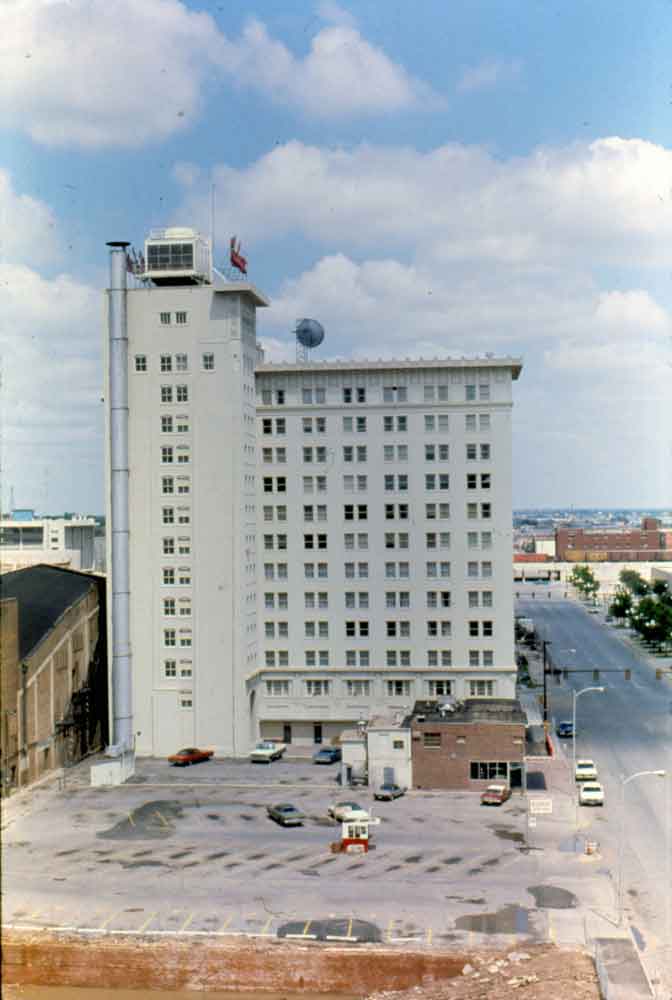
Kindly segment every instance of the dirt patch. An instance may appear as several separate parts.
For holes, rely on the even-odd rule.
[[[562,909],[575,908],[578,904],[578,899],[572,892],[558,887],[545,885],[529,886],[527,890],[535,899],[536,907],[550,909]]]

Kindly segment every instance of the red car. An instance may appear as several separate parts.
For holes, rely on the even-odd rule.
[[[497,783],[488,786],[481,794],[481,805],[500,805],[507,801],[511,795],[511,791],[507,784]]]
[[[169,756],[168,762],[177,766],[185,766],[209,760],[213,755],[214,751],[210,750],[201,750],[197,748],[186,748],[178,751],[176,754]]]

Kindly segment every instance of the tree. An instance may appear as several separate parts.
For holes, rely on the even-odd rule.
[[[625,590],[619,589],[614,596],[614,598],[609,608],[609,613],[618,620],[624,619],[630,615],[633,605],[633,599],[631,594]]]
[[[594,599],[600,587],[599,583],[590,567],[585,565],[574,567],[569,579],[569,581],[585,598]]]
[[[652,584],[651,589],[653,593],[663,605],[672,606],[672,593],[667,582],[663,580],[655,580]]]
[[[649,584],[644,579],[636,570],[624,569],[619,573],[619,578],[624,587],[637,597],[642,597],[648,594],[650,590]]]

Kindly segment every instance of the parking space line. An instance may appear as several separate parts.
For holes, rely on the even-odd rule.
[[[158,816],[164,827],[168,827],[170,825],[169,824],[165,818],[159,810],[155,810],[155,815]]]
[[[157,915],[157,912],[152,912],[137,930],[137,933],[143,933],[148,927],[152,922]]]
[[[228,928],[232,921],[233,917],[234,916],[230,915],[219,928],[217,933],[222,933]]]
[[[391,941],[393,928],[395,922],[394,918],[390,918],[387,929],[386,934],[386,938],[388,942]]]
[[[556,936],[555,928],[554,928],[551,914],[548,911],[548,932],[549,940],[555,942]]]
[[[433,933],[431,927],[429,927],[428,929],[427,927],[426,939],[426,943],[431,946],[432,942],[432,937]]]
[[[97,930],[103,931],[107,928],[114,918],[120,915],[121,909],[116,909],[118,910],[112,912],[100,926]]]
[[[312,920],[307,920],[303,931],[303,936],[307,936],[308,935],[308,931],[312,922]]]
[[[273,920],[273,916],[269,916],[262,928],[260,934],[264,935],[268,934],[269,928]]]
[[[134,827],[136,825],[134,821],[131,813],[128,813],[128,819],[131,826]]]
[[[195,912],[191,912],[182,925],[179,930],[180,933],[184,932],[190,925],[195,915]]]
[[[44,910],[43,909],[39,909],[28,915],[25,919],[30,921],[35,920],[39,917],[40,914],[44,912]]]

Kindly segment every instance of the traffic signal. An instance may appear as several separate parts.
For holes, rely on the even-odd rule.
[[[598,670],[593,670],[593,681],[599,681],[600,677],[600,671]]]

